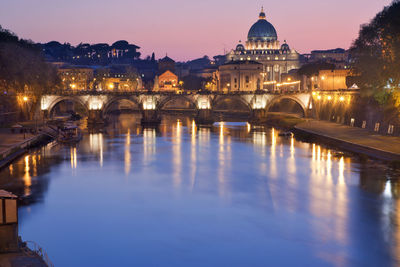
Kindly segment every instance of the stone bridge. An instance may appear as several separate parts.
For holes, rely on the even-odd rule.
[[[301,116],[308,117],[312,114],[312,94],[309,92],[302,92],[281,94],[248,92],[224,94],[220,93],[185,93],[181,94],[169,93],[140,92],[128,93],[109,92],[105,93],[89,91],[90,92],[66,93],[58,95],[44,95],[41,100],[41,110],[46,117],[51,117],[54,109],[56,105],[64,101],[71,101],[81,105],[86,109],[90,122],[96,122],[104,120],[109,112],[112,105],[121,101],[127,101],[131,103],[134,108],[141,111],[143,115],[142,122],[147,123],[151,123],[159,120],[160,111],[165,110],[175,110],[196,112],[197,118],[200,122],[211,122],[211,114],[214,112],[236,112],[239,105],[241,110],[250,114],[251,118],[256,120],[265,117],[270,110],[272,106],[283,101],[290,102],[301,110]],[[281,110],[273,110],[278,112]]]

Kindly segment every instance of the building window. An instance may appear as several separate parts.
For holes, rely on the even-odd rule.
[[[245,79],[246,83],[249,83],[249,76],[245,76]]]

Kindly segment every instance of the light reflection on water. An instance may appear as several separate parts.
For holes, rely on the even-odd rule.
[[[20,233],[25,240],[34,240],[44,247],[57,266],[263,266],[267,265],[376,266],[396,265],[399,261],[400,244],[399,185],[392,172],[384,169],[384,165],[374,162],[362,164],[347,155],[321,145],[305,143],[293,138],[281,137],[276,129],[261,128],[246,124],[219,123],[211,127],[200,127],[189,117],[167,117],[159,128],[141,128],[137,123],[138,119],[131,115],[123,115],[103,132],[89,132],[77,146],[48,146],[25,156],[0,172],[0,183],[2,187],[21,196],[27,196],[31,204],[20,208]]]

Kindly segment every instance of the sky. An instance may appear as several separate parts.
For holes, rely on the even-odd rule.
[[[178,61],[185,61],[207,55],[211,57],[235,48],[239,40],[245,41],[251,25],[257,21],[261,6],[264,6],[267,19],[276,28],[281,44],[285,39],[291,47],[302,53],[308,53],[315,49],[348,48],[357,36],[361,25],[369,22],[385,6],[390,4],[392,0],[279,0],[253,0],[249,1],[237,0],[85,0],[0,0],[0,26],[12,31],[22,38],[39,42],[58,41],[62,43],[68,42],[74,45],[81,43],[112,43],[118,40],[126,40],[141,47],[142,59],[154,51],[157,59],[167,55]]]

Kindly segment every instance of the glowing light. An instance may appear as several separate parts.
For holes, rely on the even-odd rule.
[[[100,163],[99,161],[101,168],[103,165],[103,134],[99,133],[97,134],[90,134],[89,137],[89,143],[91,152],[98,153],[99,153],[99,157]]]
[[[146,110],[155,110],[155,104],[151,98],[147,99],[143,104],[143,109]]]
[[[301,81],[293,81],[295,82],[290,82],[278,83],[277,86],[279,87],[287,85],[291,85],[300,84]]]
[[[262,84],[266,85],[275,84],[278,82],[274,81],[267,81]]]
[[[28,101],[28,97],[26,96],[24,96],[23,99],[24,102],[27,102]]]
[[[95,100],[91,100],[89,103],[89,109],[92,110],[101,110],[102,107],[102,103],[99,101]]]
[[[74,89],[76,88],[76,84],[71,84],[71,88]]]
[[[327,77],[323,76],[321,78],[322,80],[326,80],[324,79]]]
[[[344,177],[344,172],[345,168],[344,161],[344,157],[342,156],[339,161],[339,174],[338,183],[341,185],[345,184]]]
[[[316,148],[315,144],[312,144],[312,160],[315,161],[316,159]]]
[[[10,163],[9,168],[10,176],[14,175],[13,174],[13,165],[11,164]]]
[[[220,144],[223,144],[224,142],[224,124],[222,121],[220,124],[220,137],[219,135],[220,139],[218,140],[220,140]]]
[[[317,99],[320,100],[321,98],[320,94],[319,96],[318,94]]]
[[[24,191],[25,195],[29,195],[30,193],[30,188],[32,183],[30,173],[29,159],[29,155],[28,155],[24,157],[25,167],[24,171],[25,171],[23,178],[25,187]]]
[[[332,96],[329,95],[327,98],[328,100],[332,100]]]
[[[77,156],[76,147],[72,148],[72,146],[70,150],[71,163],[71,167],[72,169],[76,169],[77,165]]]
[[[316,94],[316,92],[312,92],[312,95],[315,96]]]
[[[342,103],[345,99],[342,95],[339,99]]]
[[[387,180],[385,186],[384,192],[383,194],[385,197],[392,198],[392,189],[391,185],[390,180]]]
[[[194,142],[195,144],[196,136],[196,128],[197,130],[195,120],[192,120],[192,143]]]
[[[176,125],[176,130],[174,133],[173,144],[174,142],[173,149],[173,183],[175,188],[181,187],[180,186],[182,182],[182,156],[181,149],[182,137],[181,122],[178,118]]]
[[[125,166],[125,174],[129,174],[131,167],[131,154],[130,150],[131,138],[130,130],[129,128],[126,135],[125,146],[124,160]]]
[[[278,176],[276,160],[276,141],[275,130],[276,129],[272,128],[271,133],[271,137],[270,158],[270,175],[274,178],[276,178]]]

